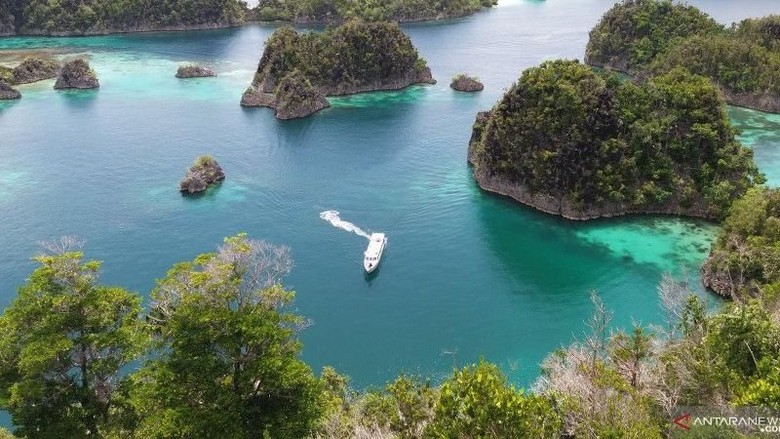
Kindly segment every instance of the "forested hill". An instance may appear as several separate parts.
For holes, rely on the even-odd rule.
[[[478,118],[470,150],[470,160],[475,166],[475,176],[483,189],[503,194],[543,211],[573,219],[588,219],[634,213],[659,213],[722,219],[733,201],[740,196],[754,183],[763,181],[752,159],[752,152],[737,142],[720,93],[707,78],[678,69],[637,84],[619,80],[616,75],[597,71],[575,61],[557,60],[526,70],[518,81],[492,110]]]
[[[623,0],[609,10],[591,32],[586,51],[586,63],[606,67],[641,75],[664,73],[681,66],[693,73],[709,77],[718,85],[729,103],[771,112],[780,112],[780,16],[775,15],[762,18],[748,19],[729,27],[721,25],[697,8],[668,0]]]
[[[133,31],[224,27],[242,24],[246,16],[246,6],[241,0],[160,0],[156,1],[140,0],[64,0],[55,2],[46,0],[0,0],[0,35],[27,34],[66,35],[81,35]]]
[[[495,6],[498,0],[397,0],[387,1],[365,0],[260,0],[259,4],[253,11],[253,18],[260,21],[272,21],[277,20],[301,23],[337,23],[356,18],[371,21],[397,21],[401,22],[431,20],[462,17],[473,14],[484,8]]]

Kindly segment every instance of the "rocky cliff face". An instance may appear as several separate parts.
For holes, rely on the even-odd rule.
[[[200,156],[188,170],[180,183],[180,191],[191,194],[205,191],[208,187],[208,185],[216,183],[225,179],[225,174],[217,161],[210,156]]]
[[[717,257],[711,252],[701,269],[701,278],[704,286],[719,295],[730,299],[736,292],[736,288],[737,282],[733,279],[728,271],[721,271],[716,268],[717,264],[714,258]]]
[[[326,96],[316,88],[301,74],[296,70],[281,81],[277,87],[274,93],[266,93],[251,87],[245,92],[241,102],[242,106],[253,107],[266,107],[275,109],[275,114],[277,118],[286,120],[305,117],[330,106]]]
[[[91,69],[87,61],[82,59],[79,59],[66,63],[60,73],[54,86],[55,89],[90,89],[99,87],[99,82],[95,71]]]
[[[21,98],[21,93],[20,93],[9,85],[6,81],[0,79],[0,100],[12,100]]]
[[[24,59],[21,63],[12,70],[13,80],[14,84],[26,84],[56,77],[59,74],[61,67],[59,63],[53,60],[35,57],[30,57]]]
[[[184,65],[179,67],[175,76],[178,78],[185,78],[208,77],[215,77],[216,73],[211,69],[203,66],[197,65]]]

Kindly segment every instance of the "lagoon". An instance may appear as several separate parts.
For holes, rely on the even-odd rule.
[[[590,311],[589,293],[595,289],[613,311],[615,328],[661,321],[655,288],[664,272],[695,277],[717,229],[710,223],[666,217],[627,218],[578,223],[548,216],[478,190],[466,164],[467,145],[475,112],[490,108],[524,69],[550,58],[582,58],[589,30],[612,4],[612,0],[502,0],[499,7],[462,20],[403,26],[433,70],[438,85],[334,99],[333,107],[304,120],[278,122],[268,109],[242,109],[238,103],[253,74],[265,41],[275,26],[255,24],[233,29],[70,38],[17,37],[0,39],[0,63],[12,63],[29,50],[88,56],[101,81],[98,91],[54,92],[51,81],[20,87],[21,101],[0,104],[0,305],[7,305],[34,266],[29,258],[37,251],[37,242],[70,233],[86,240],[86,256],[104,261],[104,282],[119,284],[146,295],[172,264],[216,248],[223,237],[239,232],[291,247],[296,266],[286,283],[297,292],[294,308],[312,321],[302,333],[304,359],[316,369],[328,364],[351,376],[356,387],[379,386],[402,371],[440,378],[459,365],[483,358],[500,364],[515,383],[531,385],[543,356],[580,335]],[[780,117],[733,107],[730,114],[772,185],[780,185]],[[202,153],[212,153],[227,172],[227,181],[200,198],[182,197],[176,187],[190,161]],[[364,230],[386,232],[390,241],[376,275],[365,277],[360,266],[366,239],[323,222],[320,212],[332,210]],[[774,0],[733,2],[691,1],[724,23],[778,11]],[[449,78],[462,71],[481,77],[486,91],[471,96],[449,90]],[[195,61],[214,67],[219,77],[183,81],[173,78],[177,65]]]

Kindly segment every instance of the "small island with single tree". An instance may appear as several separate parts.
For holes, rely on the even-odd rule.
[[[399,90],[414,84],[431,84],[435,82],[425,60],[420,56],[410,40],[397,23],[350,21],[340,26],[328,29],[321,33],[298,33],[290,26],[277,29],[267,42],[252,83],[242,96],[241,105],[249,107],[260,106],[274,108],[281,118],[304,117],[326,107],[325,96],[337,96],[381,90]],[[279,108],[287,109],[280,113]]]
[[[669,214],[712,219],[723,218],[732,202],[763,178],[753,161],[752,151],[739,143],[725,111],[725,104],[719,90],[706,78],[678,69],[640,83],[624,81],[615,74],[597,71],[576,61],[557,60],[526,70],[491,111],[480,114],[474,126],[469,155],[477,182],[485,190],[504,195],[545,212],[577,220],[633,214]]]
[[[468,92],[475,92],[484,90],[484,85],[480,82],[478,77],[473,76],[469,76],[463,73],[461,73],[454,76],[450,84],[451,88],[457,91]]]
[[[225,174],[218,162],[211,155],[200,155],[187,171],[179,186],[181,193],[192,194],[205,191],[209,185],[217,183],[225,179]]]
[[[587,64],[626,72],[639,77],[663,74],[681,66],[693,73],[708,77],[718,86],[730,104],[771,112],[780,112],[780,16],[774,15],[761,18],[746,19],[730,27],[719,24],[707,14],[692,6],[667,0],[623,0],[608,11],[590,33],[585,59]]]

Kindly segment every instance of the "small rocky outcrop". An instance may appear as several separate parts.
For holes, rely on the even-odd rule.
[[[476,92],[484,90],[484,85],[480,82],[478,78],[469,76],[465,74],[458,74],[453,78],[451,82],[450,87],[455,90],[465,92]]]
[[[12,70],[13,80],[13,84],[26,84],[57,77],[62,65],[54,60],[36,57],[28,57]]]
[[[54,86],[55,89],[90,89],[99,87],[99,82],[95,71],[91,68],[86,60],[80,59],[76,59],[65,64],[60,73]]]
[[[21,93],[16,90],[9,85],[6,81],[0,79],[0,100],[12,100],[21,98]]]
[[[225,179],[225,175],[218,162],[209,155],[204,155],[197,158],[193,164],[188,170],[180,183],[180,191],[188,194],[203,192],[208,188],[208,185],[216,183]]]
[[[175,76],[178,78],[186,79],[187,78],[212,77],[217,76],[215,72],[211,69],[207,67],[195,64],[190,64],[188,65],[183,65],[179,67]]]
[[[242,106],[261,106],[275,109],[275,114],[277,118],[285,120],[305,117],[330,106],[326,96],[309,82],[297,69],[281,80],[274,94],[265,93],[253,87],[248,88],[242,99]]]

